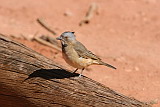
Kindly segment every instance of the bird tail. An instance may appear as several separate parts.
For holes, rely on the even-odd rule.
[[[115,69],[117,68],[113,66],[104,62],[100,61],[99,63],[100,65],[104,65],[111,68]]]

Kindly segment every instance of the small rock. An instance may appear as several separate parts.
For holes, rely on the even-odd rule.
[[[73,13],[69,11],[65,11],[64,14],[64,16],[72,16],[73,14]]]
[[[139,71],[139,67],[135,66],[134,69],[137,71]]]

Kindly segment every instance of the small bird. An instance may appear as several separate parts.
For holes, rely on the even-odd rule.
[[[77,69],[72,73],[75,73],[78,69],[82,69],[80,74],[79,77],[81,77],[83,71],[87,66],[95,64],[98,65],[104,65],[111,68],[116,69],[115,67],[102,61],[102,60],[90,51],[80,42],[76,40],[76,38],[74,34],[74,32],[70,32],[68,31],[63,33],[58,37],[56,39],[61,41],[62,49],[62,55],[66,62],[73,67]]]

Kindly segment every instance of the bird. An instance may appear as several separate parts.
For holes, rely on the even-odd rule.
[[[109,64],[104,62],[97,56],[87,49],[82,43],[77,40],[76,39],[75,32],[67,31],[65,32],[64,32],[58,37],[56,39],[61,41],[62,49],[62,55],[64,59],[66,62],[67,63],[71,66],[77,69],[72,73],[77,73],[75,72],[79,69],[81,69],[81,72],[79,76],[80,78],[82,75],[82,73],[85,68],[91,65],[104,65],[111,68],[115,69],[117,68]]]

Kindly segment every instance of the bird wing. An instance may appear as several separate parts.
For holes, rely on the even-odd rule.
[[[83,44],[77,41],[77,42],[73,44],[73,47],[79,56],[84,58],[88,59],[88,58],[96,60],[102,60],[90,51],[88,50],[87,49]]]

